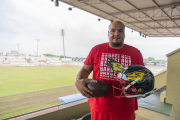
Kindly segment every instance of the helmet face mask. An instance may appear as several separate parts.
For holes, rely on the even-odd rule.
[[[112,86],[113,88],[113,93],[114,97],[120,98],[123,97],[128,97],[132,98],[137,97],[145,97],[153,93],[154,85],[154,77],[151,71],[145,67],[144,66],[136,65],[131,65],[125,70],[121,73],[118,73],[117,79],[115,80],[119,81],[119,83]],[[144,90],[141,92],[137,92],[139,88]]]
[[[136,89],[133,85],[126,81],[120,78],[117,80],[121,83],[115,84],[113,86],[113,93],[114,97],[121,98],[121,97],[125,97],[129,95],[132,95],[137,94],[137,90]],[[126,87],[129,86],[128,88]]]

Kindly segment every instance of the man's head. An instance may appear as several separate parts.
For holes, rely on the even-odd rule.
[[[122,22],[118,21],[116,21],[112,22],[109,26],[108,34],[109,40],[109,45],[114,48],[122,48],[124,44],[125,32],[125,26]]]

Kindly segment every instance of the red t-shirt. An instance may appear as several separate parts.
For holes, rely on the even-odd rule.
[[[113,90],[112,86],[114,83],[118,83],[118,81],[116,81],[117,72],[113,71],[110,67],[104,64],[108,62],[108,58],[111,58],[123,65],[125,66],[134,65],[132,64],[140,65],[144,65],[142,56],[140,51],[137,49],[131,46],[124,44],[123,48],[119,49],[110,48],[109,43],[104,43],[102,44],[96,45],[96,46],[92,48],[84,63],[86,65],[93,65],[93,79],[97,79],[105,81],[108,85],[109,86],[109,90],[107,94],[101,97],[93,98],[89,98],[88,102],[92,108],[99,112],[108,114],[121,115],[126,115],[134,113],[134,111],[138,109],[137,103],[137,99],[135,98],[117,98],[113,96]]]

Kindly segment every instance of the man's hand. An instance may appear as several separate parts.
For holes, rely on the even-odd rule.
[[[86,82],[90,80],[91,79],[78,79],[76,82],[76,86],[79,91],[80,91],[82,95],[88,98],[89,98],[93,97],[90,95],[94,93],[93,92],[89,90],[86,86]]]

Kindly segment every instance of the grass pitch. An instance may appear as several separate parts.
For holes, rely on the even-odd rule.
[[[66,65],[68,66],[40,66],[34,67],[36,66],[28,67],[0,67],[0,119],[5,118],[16,115],[35,110],[50,106],[60,104],[61,102],[56,98],[63,96],[73,94],[78,92],[78,91],[75,86],[76,77],[78,73],[81,68],[81,66],[70,66]]]
[[[76,85],[71,85],[69,86],[64,86],[56,88],[49,89],[37,91],[24,93],[20,94],[10,95],[8,96],[0,97],[0,119],[1,119],[17,115],[40,109],[63,103],[57,99],[59,97],[75,94],[79,92],[75,86]]]
[[[3,96],[15,94],[28,92],[41,90],[53,88],[63,86],[70,85],[74,85],[75,83],[77,74],[81,68],[81,66],[44,66],[38,67],[40,66],[34,67],[1,67],[0,70],[0,96]]]

